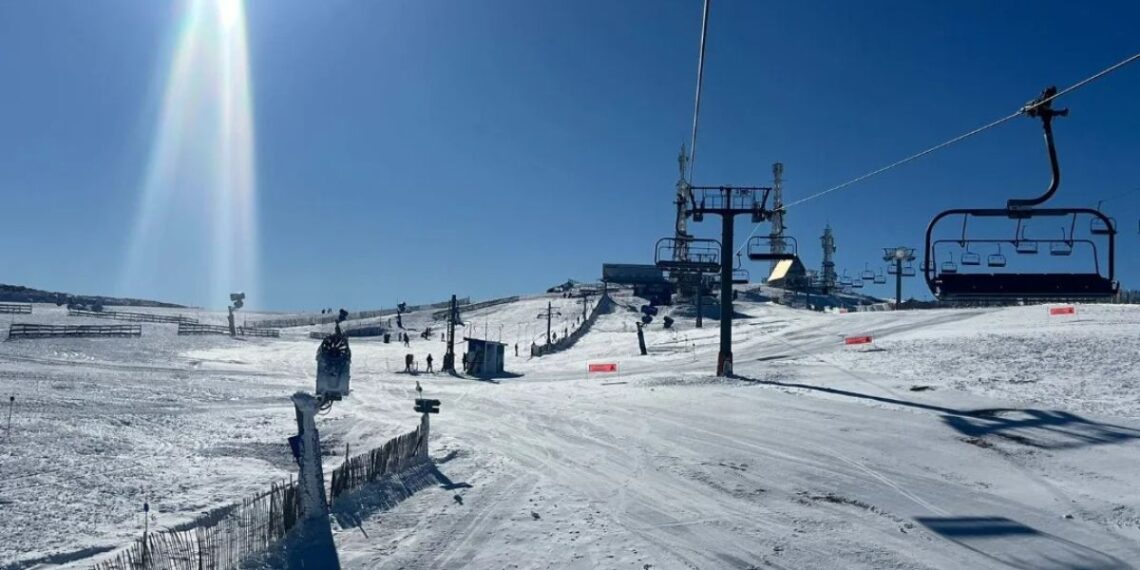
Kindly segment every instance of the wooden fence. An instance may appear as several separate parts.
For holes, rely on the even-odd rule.
[[[336,313],[305,315],[294,317],[260,320],[253,323],[257,326],[262,327],[285,328],[335,323],[340,316]],[[359,320],[394,315],[398,312],[396,308],[350,312],[346,320]],[[407,305],[405,312],[419,311],[429,309],[446,307],[450,306],[450,301],[421,305]],[[457,299],[460,304],[471,302],[469,298]]]
[[[428,421],[425,417],[416,429],[390,440],[383,445],[368,452],[348,459],[332,472],[330,494],[330,500],[334,501],[339,497],[362,486],[387,476],[396,474],[429,461],[428,454]]]
[[[230,330],[228,326],[220,325],[213,325],[189,323],[179,323],[177,335],[230,335]],[[276,338],[280,337],[280,331],[273,329],[268,329],[244,327],[236,327],[237,336],[250,337],[269,337]]]
[[[8,340],[20,339],[68,337],[138,337],[142,336],[141,325],[56,325],[12,323],[9,329]]]
[[[457,301],[459,311],[469,311],[509,303],[520,300],[520,296],[512,296],[473,303],[461,304]],[[437,320],[446,319],[450,310],[450,306],[445,310],[433,312],[432,319]]]
[[[5,314],[32,314],[32,304],[28,303],[0,303],[0,313]]]
[[[579,339],[587,334],[599,315],[609,312],[614,304],[608,294],[603,294],[588,316],[578,328],[554,342],[542,345],[532,344],[531,349],[531,357],[537,357],[562,351],[572,347]]]
[[[169,315],[164,315],[147,313],[104,311],[94,311],[79,309],[68,309],[68,316],[80,317],[101,318],[135,322],[166,323],[188,323],[195,324],[199,322],[197,318]]]
[[[151,532],[114,556],[94,565],[93,570],[224,570],[238,568],[259,556],[265,556],[300,520],[300,505],[298,483],[291,482],[276,484],[268,491],[245,500],[237,505],[206,514],[193,522],[174,529]]]

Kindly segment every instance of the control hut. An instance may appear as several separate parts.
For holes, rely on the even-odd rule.
[[[466,365],[466,373],[478,376],[494,376],[503,374],[506,344],[494,341],[466,337],[463,339],[467,342]]]

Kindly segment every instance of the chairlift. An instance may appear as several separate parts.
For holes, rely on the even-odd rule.
[[[852,286],[852,281],[851,277],[847,275],[847,271],[845,269],[844,272],[839,278],[838,283],[842,286]]]
[[[897,275],[898,273],[898,269],[896,265],[894,264],[890,264],[887,268],[887,273],[890,275]]]
[[[746,269],[741,268],[739,269],[734,269],[732,273],[732,284],[746,284],[750,283],[750,272]]]
[[[916,275],[916,270],[911,262],[903,267],[902,272],[902,277],[912,277]]]
[[[1001,252],[1001,245],[998,243],[998,252],[995,254],[991,254],[987,256],[987,266],[996,268],[1005,267],[1007,263],[1006,257]]]
[[[672,272],[693,273],[713,273],[720,270],[720,256],[721,244],[717,240],[701,238],[661,238],[657,243],[655,249],[655,264],[661,269]]]
[[[869,269],[869,265],[865,263],[865,270],[861,274],[862,280],[867,281],[873,281],[876,275],[874,271]]]
[[[886,284],[886,275],[880,270],[874,277],[873,282],[876,284]],[[889,267],[892,269],[895,267],[893,265]]]
[[[751,261],[773,261],[794,260],[798,258],[798,243],[794,237],[786,236],[775,237],[771,236],[754,236],[747,242],[747,255]]]
[[[858,289],[863,288],[865,283],[863,279],[855,279],[851,284],[852,288]]]
[[[969,251],[968,245],[966,249],[960,256],[960,262],[962,266],[981,266],[981,256],[977,253]]]
[[[941,268],[941,272],[945,274],[953,274],[958,273],[958,269],[957,265],[952,261],[953,257],[951,253],[951,259],[948,261],[942,263]]]
[[[1070,239],[1066,239],[1064,228],[1062,228],[1062,241],[1050,241],[1050,255],[1055,256],[1070,256],[1073,252],[1073,241],[1070,235]]]
[[[1109,235],[1115,233],[1115,218],[1108,218],[1107,221],[1097,218],[1093,218],[1090,223],[1090,233],[1094,235]]]
[[[942,212],[933,218],[926,231],[924,277],[932,293],[940,300],[1011,298],[1015,299],[1102,298],[1113,296],[1119,288],[1115,278],[1115,223],[1097,208],[1049,208],[1041,206],[1052,198],[1059,186],[1060,172],[1051,124],[1053,118],[1067,115],[1067,110],[1052,108],[1051,102],[1058,92],[1051,86],[1039,98],[1024,106],[1023,114],[1041,120],[1051,168],[1051,181],[1045,193],[1033,198],[1014,198],[1007,200],[1005,208],[980,208],[954,209]],[[935,259],[935,253],[941,244],[955,242],[965,249],[960,260],[963,267],[967,266],[966,259],[971,244],[992,243],[998,246],[998,252],[987,256],[987,266],[993,268],[1006,267],[1006,259],[1001,250],[1001,243],[1010,244],[1017,255],[1035,255],[1045,243],[1053,256],[1072,256],[1075,244],[1087,245],[1095,268],[1092,272],[1060,272],[1048,266],[1036,272],[961,272],[951,261],[939,264]],[[1017,225],[1012,239],[982,239],[966,236],[966,219],[970,217],[1015,220]],[[1025,230],[1028,220],[1036,218],[1061,218],[1072,217],[1072,228],[1061,239],[1027,240]],[[941,220],[956,215],[963,215],[963,236],[957,240],[934,240],[933,235]],[[1074,240],[1077,217],[1089,217],[1090,234],[1107,248],[1107,270],[1102,274],[1097,242],[1089,239]]]

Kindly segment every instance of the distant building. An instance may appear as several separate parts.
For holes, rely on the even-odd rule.
[[[777,261],[772,271],[767,280],[767,285],[780,288],[797,290],[806,288],[809,283],[807,272],[805,267],[799,258],[795,258]]]
[[[466,356],[467,372],[479,376],[490,376],[499,375],[504,372],[505,344],[500,342],[466,337],[464,339],[467,343],[467,352]]]
[[[662,270],[655,265],[633,264],[620,264],[604,263],[602,270],[602,280],[607,283],[633,286],[635,296],[644,298],[655,304],[661,305],[668,304],[674,291],[674,285],[664,277]]]

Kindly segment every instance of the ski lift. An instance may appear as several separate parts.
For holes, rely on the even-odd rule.
[[[876,284],[886,284],[886,275],[880,270],[874,277],[873,282]],[[891,269],[895,268],[891,265]]]
[[[771,236],[754,236],[747,242],[747,250],[749,259],[755,261],[773,261],[794,260],[798,258],[798,243],[794,237],[786,236],[775,237]]]
[[[676,272],[713,273],[720,270],[720,254],[721,244],[717,240],[700,238],[663,238],[657,241],[655,249],[655,263],[660,269]]]
[[[942,263],[941,269],[942,273],[947,274],[953,274],[958,273],[958,269],[957,265],[953,262],[953,258],[952,254],[950,255],[951,259],[950,260]]]
[[[912,277],[916,275],[916,270],[912,263],[908,262],[902,269],[902,275],[905,277]]]
[[[896,265],[894,264],[890,264],[887,268],[887,273],[890,275],[897,275],[898,273],[898,269]]]
[[[862,279],[855,279],[851,284],[852,288],[859,289],[864,287],[864,280]]]
[[[1090,233],[1093,235],[1108,235],[1115,234],[1115,227],[1116,223],[1114,218],[1100,219],[1102,218],[1094,218],[1090,220]],[[1098,212],[1103,201],[1099,201],[1097,207]]]
[[[874,271],[869,269],[869,264],[865,264],[865,270],[861,274],[862,280],[867,281],[873,281],[876,275]]]
[[[1041,206],[1055,195],[1060,183],[1060,172],[1051,124],[1054,117],[1067,115],[1067,110],[1052,108],[1051,103],[1057,92],[1052,86],[1022,109],[1022,113],[1042,122],[1052,175],[1050,185],[1042,195],[1032,198],[1007,200],[1005,208],[982,208],[954,209],[942,212],[935,216],[928,226],[925,241],[926,262],[923,274],[930,290],[939,300],[1008,298],[1021,299],[1077,298],[1103,298],[1113,296],[1119,288],[1115,278],[1115,229],[1113,221],[1097,208],[1046,208]],[[1050,254],[1058,256],[1072,256],[1075,242],[1089,246],[1095,269],[1091,272],[1061,272],[1048,268],[1034,272],[962,272],[951,262],[939,264],[934,257],[940,244],[955,242],[966,252],[971,244],[989,243],[998,244],[998,253],[988,256],[988,267],[1006,267],[1006,261],[999,244],[1011,244],[1018,255],[1035,255],[1043,244],[1048,244]],[[932,236],[940,221],[954,215],[969,217],[1017,220],[1013,240],[981,239],[966,236],[964,219],[962,238],[957,240],[933,240]],[[1088,239],[1076,240],[1072,231],[1058,240],[1030,240],[1025,238],[1025,225],[1033,218],[1059,218],[1072,217],[1074,229],[1078,217],[1087,217],[1091,235],[1107,247],[1107,270],[1102,274],[1097,242]]]
[[[1073,252],[1073,239],[1065,239],[1065,235],[1064,228],[1062,228],[1062,240],[1058,241],[1050,241],[1050,255],[1055,256],[1070,256]]]
[[[998,252],[995,254],[991,254],[987,256],[987,266],[999,268],[1007,266],[1007,261],[1005,257],[1001,252],[1001,245],[998,243]]]
[[[852,278],[847,275],[847,271],[845,269],[844,272],[839,278],[838,283],[842,286],[848,287],[852,285]]]
[[[736,267],[734,269],[732,273],[732,284],[748,284],[750,281],[750,272],[746,269],[742,267],[742,254],[738,252],[736,255],[737,259]]]
[[[969,252],[968,245],[966,249],[960,256],[960,263],[964,266],[981,266],[981,255],[970,251]]]

